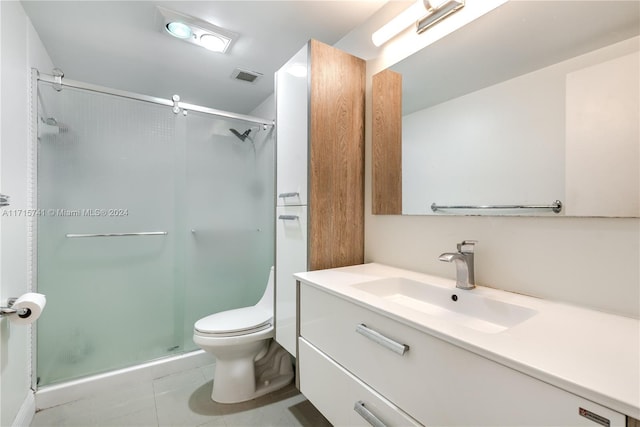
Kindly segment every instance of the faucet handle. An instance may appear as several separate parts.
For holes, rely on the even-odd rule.
[[[474,245],[479,242],[475,240],[465,240],[462,242],[457,244],[457,248],[459,252],[464,253],[474,253]]]

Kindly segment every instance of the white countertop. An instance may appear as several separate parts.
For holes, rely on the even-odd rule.
[[[480,286],[470,291],[455,289],[455,281],[378,264],[372,263],[362,265],[301,273],[294,275],[298,280],[388,316],[417,329],[465,349],[629,416],[640,419],[640,320],[624,317]],[[470,292],[488,296],[494,299],[534,309],[539,312],[529,319],[500,333],[484,333],[395,304],[353,286],[361,283],[389,277],[402,277],[449,288],[459,294]]]

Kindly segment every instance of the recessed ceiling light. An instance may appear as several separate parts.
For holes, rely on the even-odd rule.
[[[224,53],[228,51],[233,43],[238,38],[238,34],[191,16],[186,15],[157,6],[163,18],[164,30],[171,35],[189,43],[202,47],[215,52]]]
[[[192,29],[187,25],[181,22],[169,22],[166,26],[167,31],[173,36],[182,39],[189,39],[192,35]]]
[[[206,33],[201,35],[199,41],[201,46],[211,51],[218,52],[224,52],[228,44],[230,43],[230,39],[220,36]]]

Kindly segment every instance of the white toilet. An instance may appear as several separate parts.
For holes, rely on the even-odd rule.
[[[214,314],[198,320],[194,326],[194,341],[199,347],[215,356],[216,360],[212,396],[213,401],[223,403],[235,403],[253,399],[279,389],[290,383],[293,378],[293,369],[290,354],[273,340],[274,334],[273,320],[274,310],[274,267],[271,268],[266,289],[260,301],[254,306],[230,310]]]

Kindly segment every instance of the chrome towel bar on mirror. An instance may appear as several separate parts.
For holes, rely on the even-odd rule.
[[[169,233],[165,231],[159,231],[155,232],[141,232],[119,233],[111,233],[89,234],[66,234],[65,237],[70,238],[75,238],[98,237],[113,237],[136,236],[153,236],[166,235]]]
[[[374,330],[369,328],[364,324],[359,324],[356,328],[356,332],[360,334],[382,346],[400,355],[404,355],[409,349],[409,345],[399,343],[389,338]]]
[[[560,213],[562,209],[563,205],[560,200],[555,200],[552,204],[548,205],[448,205],[450,206],[442,205],[438,205],[432,202],[431,209],[434,212],[445,209],[486,209],[490,210],[495,209],[502,209],[506,210],[511,209],[547,209],[551,210],[555,213]]]

